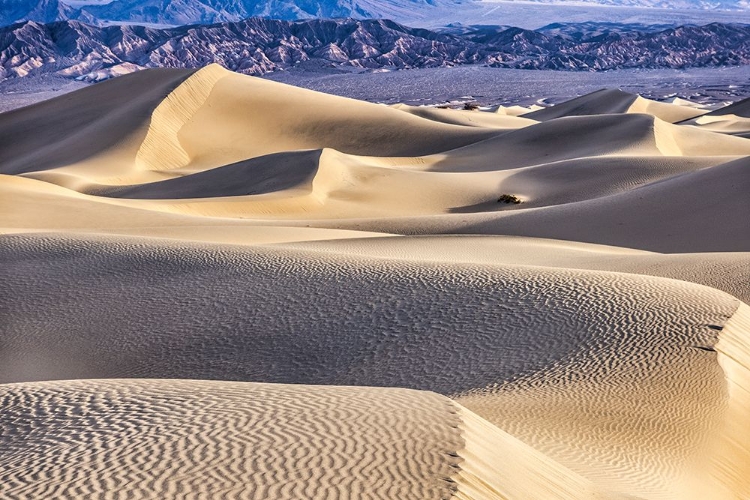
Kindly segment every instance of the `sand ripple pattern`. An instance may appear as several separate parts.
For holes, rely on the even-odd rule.
[[[0,385],[0,495],[3,499],[136,498],[205,499],[227,498],[248,499],[448,499],[457,489],[451,478],[462,461],[455,452],[463,446],[457,409],[450,400],[432,393],[395,389],[294,386],[222,382],[161,380],[106,380]]]
[[[394,109],[233,74],[214,65],[195,72],[149,71],[100,84],[70,96],[0,116],[0,229],[0,254],[0,498],[570,498],[629,498],[668,499],[741,498],[747,488],[748,342],[748,313],[733,296],[748,298],[750,140],[678,123],[697,111],[607,90],[520,118],[471,111]],[[519,247],[474,237],[489,234],[526,237]],[[395,234],[448,235],[456,240],[399,238]],[[330,238],[329,245],[277,245]],[[357,235],[367,242],[332,241]],[[716,125],[726,133],[740,122]]]
[[[736,299],[717,290],[680,281],[616,273],[519,266],[462,265],[346,257],[271,248],[217,247],[122,238],[64,238],[48,235],[4,236],[1,256],[7,267],[1,279],[0,311],[9,320],[3,325],[0,375],[3,382],[44,379],[131,377],[228,379],[264,382],[405,387],[461,396],[461,404],[571,468],[620,491],[632,490],[654,498],[675,496],[683,475],[706,449],[706,437],[719,423],[727,389],[713,350],[720,328],[738,307]],[[60,308],[61,297],[71,299]]]
[[[718,334],[705,325],[722,323],[736,310],[736,301],[726,294],[698,285],[626,274],[510,266],[457,265],[324,256],[313,252],[145,241],[134,238],[77,238],[31,235],[3,236],[0,254],[6,266],[0,278],[3,340],[0,382],[16,382],[45,379],[118,377],[193,378],[315,384],[400,386],[451,394],[531,375],[593,352],[599,358],[624,349],[633,349],[659,360],[666,348],[684,350],[696,345],[711,345]],[[622,363],[639,362],[640,358],[627,356]],[[60,308],[60,296],[70,300]]]

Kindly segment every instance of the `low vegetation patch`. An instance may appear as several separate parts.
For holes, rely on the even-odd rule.
[[[514,195],[506,194],[502,194],[498,199],[498,203],[513,204],[519,204],[522,202],[519,198]]]

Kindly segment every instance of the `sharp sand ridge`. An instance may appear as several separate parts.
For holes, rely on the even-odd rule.
[[[741,104],[722,113],[605,90],[545,109],[458,110],[370,104],[231,73],[214,65],[196,71],[152,70],[129,75],[0,116],[0,491],[1,498],[291,498],[502,499],[555,498],[730,499],[750,497],[750,370],[750,162]]]

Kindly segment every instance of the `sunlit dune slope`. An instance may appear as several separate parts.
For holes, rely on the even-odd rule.
[[[618,114],[631,113],[643,113],[651,115],[671,123],[687,120],[706,113],[706,111],[692,107],[646,99],[637,95],[614,89],[603,89],[557,105],[522,115],[523,117],[539,121],[544,121],[569,116],[596,115],[614,113]]]

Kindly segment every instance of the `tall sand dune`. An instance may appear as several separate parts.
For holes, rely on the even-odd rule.
[[[214,64],[199,71],[177,88],[155,111],[148,134],[139,152],[138,163],[140,167],[153,170],[166,170],[188,166],[199,168],[213,167],[257,156],[289,150],[329,147],[346,153],[385,155],[421,155],[443,150],[446,145],[457,147],[491,136],[496,131],[443,124],[423,119],[383,106],[318,93],[264,80],[230,73]]]
[[[167,96],[195,72],[188,70],[158,69],[151,71],[128,75],[27,107],[0,114],[0,174],[16,174],[32,171],[42,171],[77,163],[98,156],[105,158],[99,165],[116,160],[120,156],[135,152],[143,140],[152,114]]]

